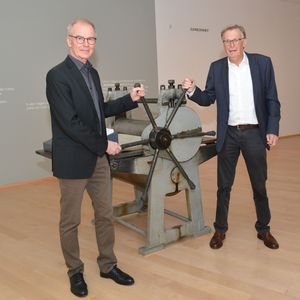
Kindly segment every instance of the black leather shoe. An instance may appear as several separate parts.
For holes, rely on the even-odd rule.
[[[133,285],[134,283],[134,279],[129,275],[123,272],[116,266],[114,266],[112,270],[110,272],[106,273],[100,272],[100,276],[105,278],[109,278],[113,280],[117,283],[123,285]]]
[[[84,297],[88,295],[88,291],[86,282],[84,281],[83,274],[81,273],[77,273],[70,277],[71,291],[73,294],[79,297]]]
[[[270,232],[261,232],[263,233],[258,233],[257,236],[258,239],[263,240],[265,246],[272,249],[278,249],[279,247],[279,245],[275,238],[274,238]]]
[[[215,231],[215,232],[212,238],[211,237],[210,246],[213,249],[218,249],[222,247],[223,245],[223,241],[224,241],[226,236],[225,233],[222,233],[218,231]]]

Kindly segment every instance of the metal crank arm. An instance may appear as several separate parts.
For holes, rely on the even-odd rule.
[[[167,121],[164,127],[166,129],[168,129],[174,117],[177,112],[177,111],[182,103],[185,97],[185,91],[184,91],[178,100]]]
[[[145,202],[147,198],[148,192],[150,186],[154,171],[157,161],[160,150],[159,149],[155,149],[155,151],[152,162],[151,161],[151,166],[148,175],[147,180],[144,191],[143,192],[143,196],[142,194],[141,198],[144,203],[144,207],[145,206]]]
[[[172,134],[172,139],[176,139],[187,138],[194,137],[211,136],[215,136],[216,134],[216,132],[214,131],[202,132],[202,129],[200,128],[195,128],[197,129],[188,130],[179,132],[173,135]]]
[[[149,139],[146,139],[138,141],[122,144],[121,146],[122,150],[128,148],[135,146],[144,145],[149,144]]]
[[[151,123],[154,130],[157,131],[158,131],[158,128],[156,123],[150,110],[148,103],[147,103],[145,98],[143,97],[140,98],[140,99],[144,107],[148,117]],[[135,82],[134,87],[140,87],[140,83],[136,83]]]
[[[176,158],[170,149],[168,149],[170,148],[166,149],[166,151],[169,155],[172,160],[179,170],[185,179],[187,180],[188,184],[192,190],[194,190],[196,186],[195,185],[190,179],[185,171]]]

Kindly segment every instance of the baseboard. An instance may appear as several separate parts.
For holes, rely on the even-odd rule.
[[[16,183],[10,184],[0,185],[0,190],[2,190],[12,188],[21,187],[27,185],[38,184],[42,184],[46,182],[53,182],[57,179],[55,177],[51,176],[47,177],[38,179],[28,180]]]

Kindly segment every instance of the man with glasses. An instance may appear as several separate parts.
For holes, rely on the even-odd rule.
[[[97,260],[100,270],[100,277],[109,278],[122,285],[131,285],[135,282],[132,277],[120,270],[117,266],[117,260],[113,250],[114,240],[111,175],[107,155],[114,155],[120,152],[121,148],[118,143],[107,140],[105,122],[105,118],[137,107],[137,101],[145,94],[143,86],[131,89],[130,94],[111,102],[104,102],[98,73],[92,66],[89,60],[95,49],[96,39],[95,27],[90,21],[80,19],[72,22],[68,27],[67,43],[69,50],[69,54],[65,60],[48,72],[46,91],[48,101],[50,105],[53,141],[52,163],[54,176],[58,177],[61,194],[60,205],[61,209],[59,229],[62,250],[68,270],[71,287],[71,292],[77,296],[82,297],[88,295],[88,289],[83,277],[84,265],[80,258],[78,235],[78,227],[80,223],[80,218],[81,205],[85,189],[92,200],[94,212],[96,237],[99,254]]]
[[[269,224],[271,217],[266,189],[267,172],[266,149],[275,146],[278,140],[280,113],[280,103],[278,99],[273,66],[270,58],[259,54],[252,54],[244,52],[246,44],[246,33],[244,27],[237,25],[226,27],[221,33],[221,37],[227,57],[216,61],[211,64],[207,79],[206,86],[204,92],[197,87],[193,79],[187,78],[183,80],[183,86],[187,91],[188,98],[202,106],[208,106],[217,101],[217,149],[218,153],[217,184],[218,184],[216,218],[214,224],[215,232],[210,242],[210,248],[217,249],[222,247],[228,227],[228,214],[231,189],[235,178],[236,167],[240,153],[243,155],[247,168],[251,183],[256,210],[257,220],[255,224],[258,239],[263,240],[264,245],[272,249],[279,249],[279,244],[270,232]]]

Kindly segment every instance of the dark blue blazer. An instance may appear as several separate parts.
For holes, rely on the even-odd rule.
[[[278,99],[273,66],[270,58],[259,54],[252,54],[246,53],[249,62],[252,80],[256,115],[258,120],[261,136],[267,147],[266,136],[267,133],[278,135],[279,133],[280,107],[280,103]],[[228,70],[228,61],[226,57],[212,63],[210,67],[204,92],[197,87],[193,95],[190,99],[202,106],[208,106],[212,104],[216,101],[217,105],[217,151],[220,151],[223,145],[225,138],[227,129],[229,114],[229,93]]]
[[[107,140],[105,122],[105,118],[137,107],[137,103],[133,102],[129,94],[117,100],[105,103],[100,83],[100,79],[97,71],[92,68],[91,72],[99,97],[99,104],[102,115],[101,120],[102,122],[101,127],[91,95],[84,79],[81,73],[71,59],[68,56],[64,61],[49,71],[46,78],[46,94],[50,106],[52,131],[52,167],[54,176],[67,179],[83,179],[91,177],[95,168],[97,157],[105,155],[107,147]]]

